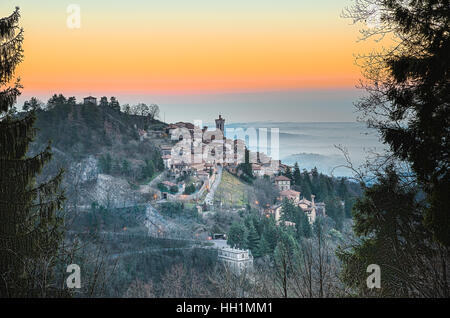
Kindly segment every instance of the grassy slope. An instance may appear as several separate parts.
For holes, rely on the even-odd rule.
[[[249,187],[234,176],[228,172],[224,170],[223,173],[221,182],[215,194],[215,203],[219,203],[221,201],[224,207],[228,207],[239,208],[244,207],[247,203],[248,199],[248,195],[247,195]]]

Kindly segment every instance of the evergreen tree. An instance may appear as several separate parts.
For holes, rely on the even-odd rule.
[[[120,105],[117,99],[114,96],[110,98],[109,106],[114,110],[118,112],[120,112]]]
[[[319,199],[320,195],[320,180],[318,171],[316,167],[314,167],[311,171],[311,188],[312,194],[315,194]]]
[[[106,155],[102,155],[99,160],[99,162],[100,170],[103,172],[101,173],[110,174],[112,171],[113,164],[112,161],[113,161],[111,156],[108,152]]]
[[[246,147],[245,152],[244,170],[243,170],[246,175],[250,177],[253,177],[253,173],[252,168],[250,161],[250,152]]]
[[[344,214],[345,218],[352,218],[352,208],[354,204],[355,199],[347,195],[344,199]]]
[[[76,105],[76,99],[73,95],[71,98],[70,96],[67,100],[67,105],[74,106]]]
[[[280,238],[275,248],[273,257],[275,270],[275,277],[278,282],[277,285],[281,287],[283,295],[283,297],[287,298],[289,294],[288,281],[289,274],[291,269],[292,261],[294,259],[294,255],[298,252],[298,247],[297,243],[293,237],[288,229],[281,229],[280,232]]]
[[[23,40],[23,30],[18,27],[20,15],[17,7],[13,14],[0,20],[0,87],[5,88],[0,93],[0,271],[1,275],[0,284],[0,297],[19,297],[51,295],[56,291],[49,288],[55,263],[55,257],[63,234],[61,228],[62,219],[56,213],[64,201],[64,195],[59,188],[62,178],[62,171],[45,183],[36,185],[34,180],[43,167],[52,157],[50,145],[42,152],[33,157],[26,157],[29,144],[34,138],[36,131],[33,126],[36,118],[33,110],[24,116],[18,116],[10,112],[20,92],[21,86],[17,80],[13,86],[9,86],[14,77],[16,68],[23,58],[22,44]]]
[[[281,220],[285,221],[296,222],[296,210],[294,205],[291,201],[286,198],[283,201],[281,211]]]
[[[248,244],[248,233],[247,229],[243,223],[235,222],[231,225],[231,226],[227,235],[227,244],[233,247],[243,248],[247,248]]]
[[[42,109],[43,103],[38,100],[37,98],[33,97],[28,101],[25,101],[25,102],[22,108],[25,111],[34,110],[38,110]]]
[[[132,107],[128,104],[125,104],[123,107],[123,112],[128,115],[130,115],[132,111],[131,108]]]
[[[106,96],[104,96],[100,98],[99,106],[106,107],[109,105],[108,100]]]
[[[418,255],[420,264],[436,252],[427,246],[430,241],[426,238],[428,234],[421,223],[423,219],[420,203],[416,200],[417,194],[416,190],[404,186],[396,172],[389,168],[384,175],[378,175],[379,182],[365,191],[365,195],[357,201],[354,208],[355,212],[354,218],[355,222],[354,231],[361,239],[360,243],[354,246],[349,250],[340,250],[338,255],[343,262],[342,278],[347,285],[357,289],[361,295],[369,292],[366,285],[367,274],[366,269],[369,264],[379,264],[383,269],[383,289],[376,291],[380,295],[391,297],[408,296],[410,292],[414,292],[422,276],[426,276],[416,270],[416,259]],[[435,289],[437,294],[438,290],[437,286],[429,286]],[[448,257],[448,251],[443,253],[444,257]],[[440,275],[438,271],[429,276]],[[445,267],[443,273],[444,278],[446,274]],[[443,287],[448,289],[448,284]]]
[[[187,186],[186,185],[184,192],[182,193],[189,195],[195,192],[196,190],[195,186],[193,185],[195,184],[191,184]]]
[[[312,186],[310,178],[308,173],[305,169],[303,172],[303,173],[301,189],[303,197],[309,200],[311,200],[312,188]]]
[[[265,239],[269,246],[270,252],[271,253],[272,253],[276,246],[278,239],[278,228],[275,220],[272,216],[271,218],[265,220],[264,229],[262,235]]]
[[[67,100],[65,96],[61,94],[57,95],[58,94],[54,94],[48,101],[47,103],[47,107],[48,109],[52,109],[58,105],[65,105],[67,102]]]
[[[248,230],[248,247],[251,251],[253,255],[253,256],[257,257],[261,256],[259,254],[259,244],[260,238],[252,222],[249,227]]]
[[[294,170],[293,175],[294,184],[297,185],[301,186],[302,182],[301,174],[298,163],[296,162],[294,166]]]
[[[123,159],[121,169],[121,173],[127,176],[128,175],[130,174],[131,170],[131,166],[129,161],[125,159]]]
[[[161,159],[161,155],[160,151],[155,151],[153,155],[153,160],[154,169],[156,169],[158,171],[163,171],[164,169],[164,163],[162,157]]]
[[[395,157],[408,163],[412,169],[415,178],[426,195],[429,204],[425,210],[425,222],[432,231],[435,239],[450,247],[450,196],[448,195],[450,187],[450,84],[450,34],[449,30],[450,20],[450,5],[448,0],[394,1],[379,1],[380,22],[382,21],[375,35],[395,36],[395,45],[392,49],[368,55],[365,60],[359,61],[367,80],[363,86],[368,92],[356,105],[358,109],[364,116],[369,126],[378,130],[383,142],[387,144]],[[369,10],[360,5],[353,11],[353,21],[366,19]],[[364,30],[369,37],[374,34],[368,30]]]
[[[260,240],[258,244],[258,256],[264,256],[270,254],[271,252],[270,244],[269,244],[264,236],[261,236]]]
[[[338,201],[338,207],[335,219],[335,228],[340,231],[342,231],[343,227],[343,223],[345,218],[345,214],[344,207]]]
[[[449,83],[450,67],[450,6],[448,0],[396,1],[378,1],[381,22],[375,32],[363,30],[367,38],[375,35],[394,36],[395,46],[383,52],[375,52],[360,62],[367,80],[363,86],[369,93],[357,103],[358,110],[364,115],[369,127],[377,129],[383,142],[391,148],[387,157],[379,158],[387,162],[384,171],[374,171],[378,182],[365,189],[363,197],[357,200],[353,208],[354,230],[360,240],[350,248],[341,250],[338,254],[343,263],[342,278],[346,285],[359,291],[360,295],[368,294],[391,297],[449,297],[448,269],[450,237],[449,191],[450,181],[448,148],[450,150],[450,87]],[[382,269],[382,288],[369,291],[366,284],[368,264],[379,264]],[[349,16],[355,21],[362,21],[374,13],[368,1],[359,3],[349,10]],[[399,159],[410,168],[397,172],[394,165]]]
[[[152,177],[155,171],[154,165],[152,161],[147,159],[146,161],[145,159],[145,164],[142,168],[142,173],[141,178],[144,179]]]
[[[289,167],[287,167],[285,172],[284,175],[285,176],[291,180],[291,182],[293,181],[293,177],[291,168]]]
[[[309,222],[308,216],[306,214],[303,210],[299,209],[299,216],[298,220],[297,227],[298,236],[301,237],[310,238],[312,234],[312,230],[311,226]]]
[[[348,191],[346,183],[345,178],[341,178],[339,181],[339,183],[337,191],[338,196],[343,200],[345,199],[348,194]]]
[[[112,168],[111,170],[113,174],[120,174],[121,172],[121,164],[118,158],[117,159],[113,159],[112,162]]]

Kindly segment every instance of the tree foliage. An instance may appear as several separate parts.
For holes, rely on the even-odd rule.
[[[450,123],[450,6],[448,0],[397,1],[391,0],[375,1],[379,8],[380,22],[375,28],[363,30],[364,38],[392,36],[396,44],[388,49],[361,57],[358,61],[361,65],[366,80],[361,85],[367,93],[356,106],[369,126],[378,130],[384,143],[388,144],[393,156],[408,163],[412,169],[417,181],[427,196],[428,206],[425,210],[425,222],[436,239],[448,246],[450,242],[450,222],[448,189],[450,188],[450,159],[448,151],[450,147],[450,132],[448,128]],[[363,21],[370,16],[370,5],[374,2],[365,0],[348,11],[347,15],[355,21]]]
[[[240,248],[247,248],[248,246],[248,231],[245,225],[241,223],[234,222],[231,226],[227,235],[227,242],[229,246]]]
[[[20,16],[18,7],[11,16],[0,19],[0,87],[5,87],[0,93],[0,253],[0,297],[6,297],[49,296],[58,294],[59,288],[52,286],[53,270],[56,265],[56,256],[63,235],[62,228],[62,219],[57,213],[65,199],[60,187],[62,179],[62,171],[52,178],[41,184],[36,184],[35,179],[42,169],[52,158],[50,143],[44,151],[32,157],[27,157],[28,146],[35,136],[36,130],[33,126],[36,118],[33,109],[24,116],[19,116],[10,112],[19,94],[19,85],[17,81],[12,87],[8,85],[14,76],[16,67],[22,60],[23,56],[22,52],[23,30],[17,26]]]
[[[448,207],[450,203],[448,193],[450,186],[449,163],[450,83],[449,79],[450,69],[450,2],[445,0],[402,1],[388,0],[377,0],[381,20],[374,28],[362,30],[363,39],[392,36],[396,42],[394,47],[359,58],[365,79],[360,86],[366,90],[366,95],[356,105],[361,114],[361,118],[380,133],[381,139],[390,148],[387,153],[378,157],[370,171],[375,177],[375,184],[365,187],[364,196],[356,201],[353,211],[355,232],[358,236],[358,241],[339,252],[344,267],[342,275],[344,282],[360,295],[424,297],[448,297],[450,288],[448,278],[449,272],[450,216]],[[363,22],[370,17],[374,1],[359,0],[344,14],[357,22]],[[369,264],[376,264],[381,267],[383,282],[380,290],[368,290],[365,284],[366,269]]]

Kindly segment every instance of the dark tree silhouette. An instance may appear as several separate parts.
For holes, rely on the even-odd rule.
[[[26,157],[28,146],[35,135],[35,129],[33,125],[35,121],[34,110],[24,114],[16,114],[12,111],[21,87],[17,79],[12,87],[8,84],[14,79],[16,66],[23,60],[22,44],[23,40],[23,31],[18,25],[20,15],[18,7],[13,14],[0,20],[0,87],[4,88],[0,93],[0,280],[0,297],[7,297],[49,296],[54,290],[51,285],[51,270],[55,265],[55,258],[62,235],[60,224],[62,220],[57,216],[56,211],[61,208],[65,196],[59,189],[62,177],[62,171],[52,179],[36,186],[35,181],[36,176],[51,158],[50,145],[42,152],[32,157]]]
[[[424,297],[448,297],[450,293],[449,271],[450,245],[449,183],[450,93],[450,2],[445,0],[402,1],[398,0],[355,0],[356,4],[344,15],[358,22],[365,22],[372,14],[374,2],[379,6],[380,22],[374,28],[363,30],[363,38],[394,36],[396,45],[388,50],[359,57],[366,80],[360,83],[368,94],[356,104],[368,126],[378,130],[384,143],[390,146],[390,152],[381,156],[370,169],[376,180],[371,186],[365,185],[364,178],[360,179],[365,189],[363,197],[357,199],[353,208],[354,228],[359,240],[348,246],[342,246],[338,253],[343,265],[341,277],[347,286],[361,295]],[[368,290],[366,283],[368,264],[376,264],[381,267],[383,282],[380,289]]]
[[[396,41],[392,48],[362,57],[358,60],[361,64],[366,81],[361,83],[367,94],[356,106],[368,124],[379,131],[384,142],[389,145],[395,158],[408,162],[414,173],[414,177],[426,194],[428,203],[425,213],[425,223],[433,233],[435,239],[448,246],[450,245],[450,196],[448,195],[450,187],[450,158],[449,154],[450,142],[450,0],[401,1],[397,0],[356,0],[356,5],[345,14],[354,20],[364,22],[370,17],[374,2],[379,6],[380,23],[371,29],[363,30],[364,38],[374,37],[394,36]]]

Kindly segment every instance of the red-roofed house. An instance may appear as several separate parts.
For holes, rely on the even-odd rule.
[[[278,187],[280,191],[290,190],[290,179],[284,176],[279,176],[275,177],[275,183]]]
[[[281,200],[288,199],[292,201],[296,204],[300,201],[300,192],[292,190],[288,189],[290,190],[285,190],[280,192],[280,198]]]

